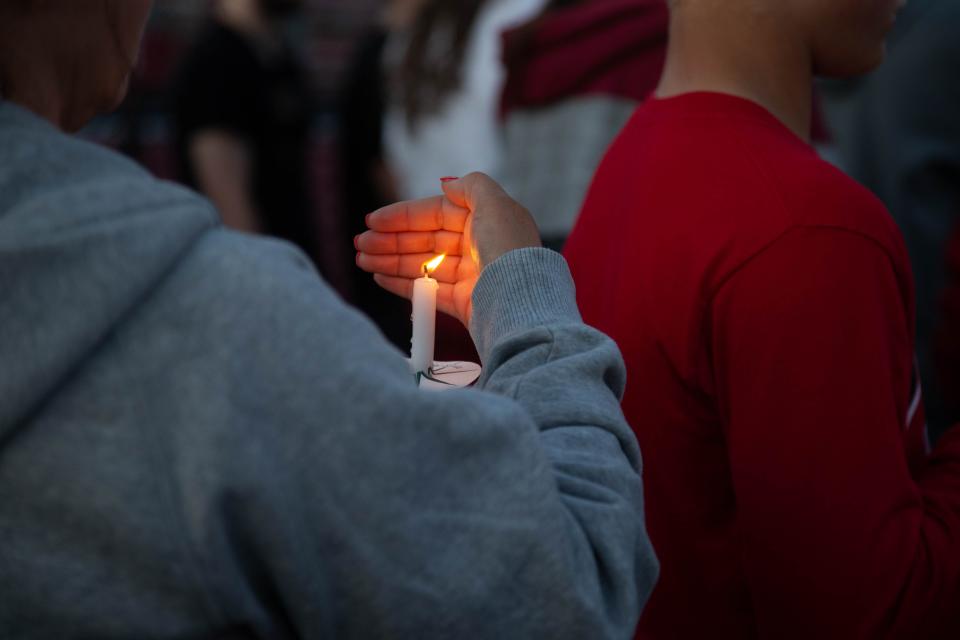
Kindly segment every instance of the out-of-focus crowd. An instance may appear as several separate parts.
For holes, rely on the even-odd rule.
[[[340,293],[369,314],[401,349],[409,342],[409,306],[381,291],[352,265],[351,238],[363,229],[364,215],[392,201],[437,194],[440,178],[480,170],[491,174],[533,212],[547,246],[561,250],[603,153],[636,107],[655,87],[663,63],[668,17],[664,0],[215,0],[205,3],[171,0],[158,4],[147,35],[132,93],[121,110],[92,124],[84,134],[129,153],[160,176],[184,182],[205,192],[215,202],[226,224],[245,231],[274,235],[298,243]],[[856,83],[824,83],[819,90],[819,144],[826,155],[880,197],[891,210],[906,237],[917,278],[918,355],[933,432],[960,419],[960,118],[960,87],[955,76],[960,64],[960,46],[932,0],[916,0],[904,11],[882,70]],[[440,325],[439,358],[476,358],[469,340],[458,325]]]

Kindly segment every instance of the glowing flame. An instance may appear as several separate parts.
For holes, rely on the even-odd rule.
[[[445,254],[443,254],[438,256],[432,260],[426,263],[424,263],[423,267],[424,275],[428,275],[433,273],[440,265],[445,259]]]

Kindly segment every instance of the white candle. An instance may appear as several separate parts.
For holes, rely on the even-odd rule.
[[[413,327],[411,343],[411,368],[414,373],[428,373],[433,364],[434,360],[437,293],[440,285],[436,280],[430,277],[430,273],[437,268],[445,256],[441,256],[423,266],[424,277],[415,280],[412,301],[412,321]]]

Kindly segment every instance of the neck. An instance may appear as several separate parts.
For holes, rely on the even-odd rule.
[[[381,19],[382,23],[391,31],[401,31],[410,27],[414,22],[423,2],[416,0],[395,0],[387,4],[383,11]]]
[[[251,38],[260,39],[270,38],[273,30],[270,22],[260,9],[256,0],[222,0],[218,4],[216,10],[216,17],[223,24]]]
[[[788,28],[783,28],[775,10],[755,10],[733,11],[722,3],[693,3],[673,10],[666,66],[656,96],[665,98],[697,91],[710,91],[724,93],[750,100],[766,108],[801,139],[809,140],[811,127],[813,74],[809,50]]]
[[[0,70],[0,87],[3,99],[18,104],[50,122],[62,130],[75,131],[94,114],[79,113],[77,109],[71,107],[74,101],[71,96],[71,74],[65,73],[62,67],[42,51],[37,50],[29,42],[18,42],[16,47],[5,48],[3,54],[5,68]]]

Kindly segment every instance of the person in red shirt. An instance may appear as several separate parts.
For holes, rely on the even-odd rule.
[[[897,7],[897,0],[676,0],[671,7],[671,32],[665,71],[655,97],[641,106],[604,159],[566,248],[585,321],[614,337],[624,352],[630,376],[624,407],[643,450],[648,527],[662,566],[661,579],[640,621],[639,638],[960,638],[960,429],[954,428],[930,451],[914,362],[914,293],[909,262],[900,233],[877,198],[819,158],[809,144],[813,74],[852,76],[878,65]]]

